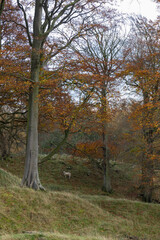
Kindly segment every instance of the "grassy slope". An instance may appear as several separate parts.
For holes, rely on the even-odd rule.
[[[116,199],[103,196],[77,196],[73,194],[62,192],[35,192],[32,190],[17,187],[7,188],[2,187],[0,190],[0,234],[4,235],[4,234],[8,233],[12,234],[32,231],[45,232],[61,233],[74,238],[76,236],[81,236],[85,239],[97,239],[89,236],[105,237],[109,237],[113,239],[138,239],[146,239],[159,240],[160,232],[159,224],[160,218],[160,205],[154,204],[146,204],[136,201]],[[26,235],[29,237],[32,235]],[[5,239],[4,237],[0,239]]]
[[[0,168],[0,186],[6,187],[11,186],[9,187],[13,186],[18,185],[16,186],[20,185],[20,181],[21,182],[19,178],[12,174],[8,172],[3,169]]]
[[[101,190],[103,180],[102,173],[101,169],[97,168],[97,165],[92,163],[86,159],[83,159],[63,154],[64,155],[57,155],[50,161],[44,164],[39,166],[40,173],[40,177],[42,184],[46,187],[51,190],[62,191],[69,191],[73,193],[78,193],[100,195],[105,194]],[[124,197],[128,199],[137,199],[137,193],[136,184],[138,180],[138,176],[136,171],[131,164],[120,164],[113,167],[112,173],[112,183],[114,191],[112,195],[114,197]],[[14,158],[7,162],[7,165],[4,161],[0,161],[0,167],[22,178],[24,166],[24,158],[18,158]],[[72,172],[72,177],[70,181],[67,181],[62,174],[63,170]],[[134,176],[134,181],[132,180]]]
[[[90,240],[117,239],[121,240],[125,239],[140,240],[160,240],[160,231],[159,227],[160,217],[160,205],[154,204],[147,204],[140,202],[121,199],[116,198],[131,192],[132,185],[124,189],[124,192],[120,193],[126,179],[129,184],[131,175],[124,177],[121,171],[115,171],[114,187],[117,183],[119,194],[113,194],[114,198],[107,196],[103,196],[100,189],[101,183],[101,174],[99,170],[95,172],[95,166],[91,166],[85,160],[81,161],[77,159],[67,159],[63,156],[55,159],[53,163],[47,165],[46,168],[42,167],[41,176],[42,180],[46,185],[48,184],[50,189],[59,190],[58,192],[35,192],[31,190],[23,188],[19,188],[20,180],[12,175],[3,170],[0,170],[0,235],[0,239],[7,240],[15,239],[30,240],[63,240],[67,239],[74,240]],[[18,167],[19,162],[12,161],[6,167],[19,175],[20,171]],[[62,170],[66,170],[71,167],[72,177],[71,181],[65,180],[61,174]],[[115,182],[117,176],[118,183]]]

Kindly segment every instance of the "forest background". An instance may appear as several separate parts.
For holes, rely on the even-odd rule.
[[[47,165],[53,155],[57,152],[71,154],[75,156],[87,157],[92,161],[97,161],[101,168],[103,177],[102,190],[108,193],[112,193],[112,185],[111,162],[129,162],[140,166],[140,192],[144,201],[151,202],[154,190],[157,188],[156,175],[160,168],[160,108],[159,35],[159,18],[153,21],[141,16],[121,14],[114,7],[115,1],[104,1],[75,0],[71,1],[57,0],[53,2],[48,0],[32,1],[20,1],[2,0],[0,7],[0,96],[1,100],[0,109],[0,144],[1,158],[7,163],[8,158],[14,155],[26,155],[22,185],[35,189],[44,189],[39,179],[38,164]],[[47,154],[40,160],[38,153]],[[128,91],[128,98],[120,97]]]

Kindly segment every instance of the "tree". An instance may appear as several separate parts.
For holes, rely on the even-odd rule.
[[[26,46],[26,39],[22,30],[22,26],[20,25],[16,26],[16,22],[21,22],[22,20],[18,10],[14,4],[9,0],[7,0],[3,6],[3,10],[0,17],[1,28],[1,32],[0,65],[1,69],[0,76],[0,97],[1,101],[0,108],[0,136],[1,140],[0,149],[1,155],[3,159],[10,155],[10,150],[14,142],[15,146],[19,141],[20,133],[24,127],[26,120],[26,103],[28,86],[28,82],[26,82],[25,77],[27,78],[27,73],[29,62],[27,59],[29,54],[28,46]],[[19,81],[22,75],[22,71],[24,74],[23,81]]]
[[[58,0],[54,0],[54,3],[50,1],[46,0],[37,0],[30,3],[24,3],[22,4],[20,0],[17,0],[18,7],[20,8],[23,14],[24,18],[24,28],[26,31],[29,43],[31,47],[31,59],[30,80],[32,83],[29,94],[28,120],[27,141],[26,156],[24,176],[21,184],[34,189],[43,189],[40,182],[38,174],[38,97],[40,77],[43,67],[46,65],[47,61],[56,56],[61,50],[65,48],[79,35],[86,24],[86,18],[88,18],[87,14],[91,14],[98,5],[98,1],[76,0],[70,1]],[[50,44],[56,38],[54,34],[60,35],[60,32],[64,29],[62,29],[66,24],[66,30],[70,23],[72,24],[77,24],[76,20],[82,21],[78,25],[78,31],[73,36],[71,30],[69,30],[70,34],[69,40],[65,42],[62,38],[57,42]],[[33,30],[30,20],[27,16],[28,12],[34,5]],[[100,0],[100,5],[102,2]],[[94,6],[94,2],[96,3]]]
[[[26,122],[26,112],[21,109],[18,109],[12,108],[8,106],[4,106],[0,108],[0,148],[1,158],[3,159],[7,159],[11,154],[11,148],[14,146],[16,146],[18,150],[19,145],[23,145],[21,143],[23,142],[24,145],[25,141],[24,143],[23,141],[24,129]]]
[[[125,40],[120,36],[121,23],[122,19],[113,12],[112,14],[110,13],[108,17],[105,15],[107,24],[94,24],[94,20],[93,22],[94,26],[84,37],[77,42],[77,48],[74,44],[73,48],[77,54],[77,61],[70,62],[69,65],[73,65],[72,72],[74,68],[77,73],[77,87],[80,81],[78,79],[82,79],[83,85],[86,85],[86,87],[90,88],[94,86],[94,94],[92,97],[93,104],[95,109],[97,109],[96,116],[97,114],[97,120],[99,121],[101,138],[101,149],[103,153],[103,185],[102,189],[107,192],[112,192],[110,172],[110,168],[109,159],[110,161],[109,144],[108,135],[109,123],[111,116],[111,109],[110,104],[112,99],[115,92],[116,78],[116,73],[120,70],[123,59],[122,55],[122,51]]]
[[[154,188],[154,177],[155,161],[158,156],[156,156],[155,151],[154,144],[158,137],[159,131],[160,120],[159,116],[160,96],[160,87],[159,64],[159,47],[158,36],[159,38],[158,29],[158,22],[149,22],[143,18],[134,19],[134,30],[135,30],[134,34],[131,38],[132,43],[132,47],[129,54],[128,63],[124,72],[127,76],[126,82],[140,94],[141,99],[141,103],[135,111],[134,116],[141,130],[143,147],[142,156],[142,179],[141,186],[142,194],[144,201],[148,202],[152,202],[152,196]]]

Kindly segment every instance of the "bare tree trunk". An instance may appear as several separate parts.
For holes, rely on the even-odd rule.
[[[38,175],[38,85],[36,86],[34,86],[31,90],[29,98],[29,107],[28,126],[27,138],[26,155],[25,168],[24,172],[24,176],[22,182],[22,184],[28,187],[30,187],[37,190],[38,188],[39,190],[39,184],[40,186]]]
[[[41,20],[42,14],[42,0],[40,1],[36,1],[35,12],[34,21],[33,32],[34,30],[33,37],[32,53],[31,60],[31,79],[33,83],[33,84],[30,90],[29,99],[28,123],[27,136],[26,157],[25,165],[24,174],[22,182],[22,185],[32,188],[36,190],[40,189],[44,189],[43,188],[40,183],[38,169],[38,96],[39,84],[39,80],[41,61],[41,54],[42,40],[40,37]]]

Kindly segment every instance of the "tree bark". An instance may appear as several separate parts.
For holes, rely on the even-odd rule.
[[[40,36],[41,21],[42,13],[42,0],[40,1],[37,0],[36,2],[34,19],[33,28],[33,43],[32,47],[31,64],[31,79],[33,83],[32,87],[30,89],[29,99],[28,122],[27,137],[26,152],[26,156],[24,174],[22,181],[22,185],[36,190],[43,189],[39,179],[38,166],[38,99],[39,83],[39,79],[41,63],[41,58],[42,40]]]
[[[101,100],[102,108],[101,110],[102,114],[102,138],[103,144],[102,148],[103,152],[103,184],[102,189],[104,192],[111,193],[112,191],[111,183],[110,172],[109,154],[108,144],[107,129],[107,118],[106,120],[107,114],[107,110],[106,91],[106,83],[105,80],[102,84],[102,96]]]
[[[22,182],[22,184],[33,189],[38,190],[40,185],[38,175],[38,84],[36,87],[36,85],[31,89],[29,97],[29,107],[28,126],[27,138],[26,155],[25,168],[24,172],[24,176]]]
[[[103,141],[103,148],[102,146],[103,152],[103,183],[102,190],[105,192],[111,193],[112,191],[111,183],[110,172],[109,154],[108,144],[107,143],[106,126],[104,126],[104,130],[102,135]]]

